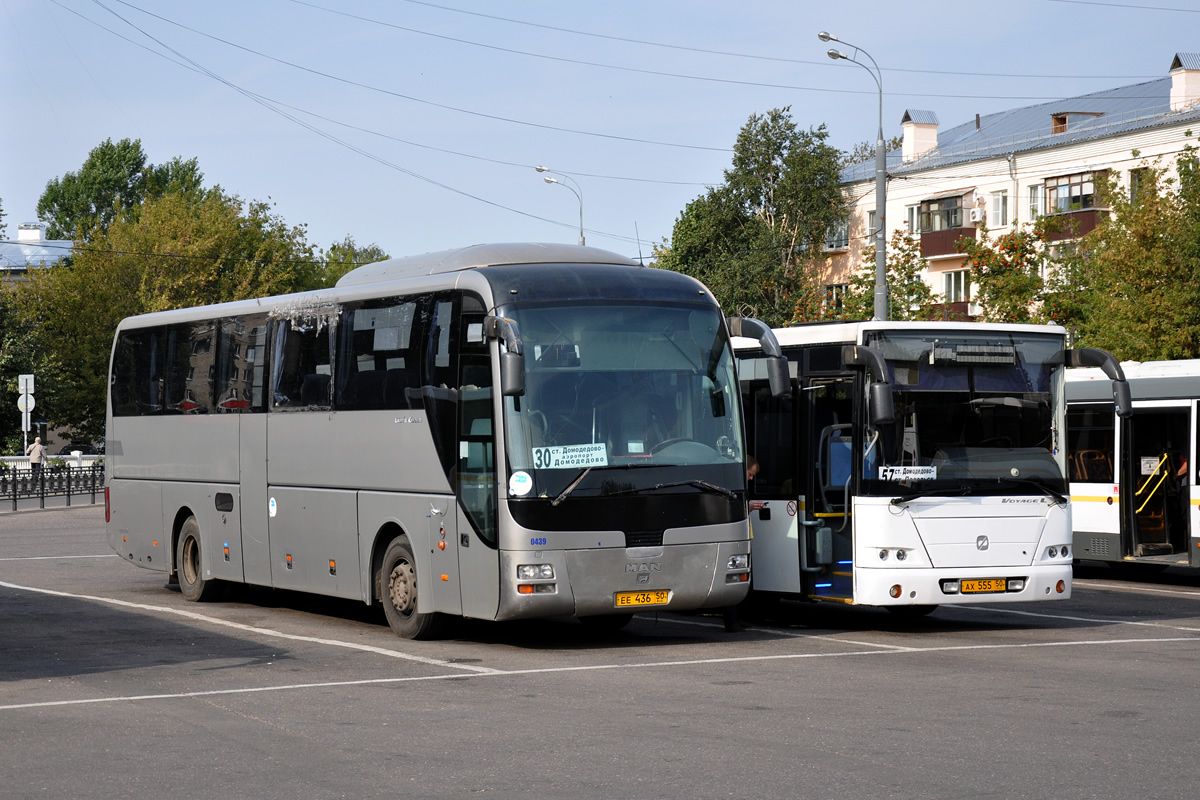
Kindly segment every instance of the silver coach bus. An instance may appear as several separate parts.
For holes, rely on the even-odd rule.
[[[642,608],[684,610],[736,604],[747,592],[750,568],[742,417],[730,335],[754,336],[778,356],[773,333],[758,320],[724,319],[712,295],[696,280],[589,247],[513,244],[474,247],[366,265],[345,275],[335,289],[144,315],[122,321],[113,342],[107,415],[107,537],[116,552],[136,565],[169,573],[189,600],[204,600],[219,581],[239,582],[381,603],[395,633],[412,639],[433,636],[440,614],[495,620],[566,615],[617,627]],[[786,392],[786,362],[777,358],[776,389]]]

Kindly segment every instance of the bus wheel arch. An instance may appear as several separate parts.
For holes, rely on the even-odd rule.
[[[184,525],[189,518],[196,518],[194,513],[188,506],[183,506],[176,511],[170,530],[171,534],[168,569],[168,584],[178,584],[178,566],[179,560],[178,556],[181,533]]]
[[[410,639],[427,639],[435,636],[439,625],[439,615],[435,613],[421,613],[417,612],[419,587],[417,577],[418,572],[416,559],[409,537],[396,526],[390,538],[385,535],[380,537],[380,542],[386,542],[376,570],[376,591],[389,625],[398,636]]]

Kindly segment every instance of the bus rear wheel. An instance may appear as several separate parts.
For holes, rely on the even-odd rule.
[[[397,537],[390,544],[384,554],[379,573],[379,593],[389,625],[398,636],[409,639],[428,639],[435,634],[438,622],[437,615],[432,613],[418,613],[418,588],[416,562],[410,545],[406,537]]]
[[[205,579],[203,575],[200,527],[194,516],[189,516],[181,528],[176,551],[176,572],[180,590],[185,599],[195,602],[211,599],[215,593],[214,581]]]

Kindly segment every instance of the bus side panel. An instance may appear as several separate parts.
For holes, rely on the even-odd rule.
[[[171,555],[169,537],[164,535],[161,489],[159,482],[112,479],[109,485],[110,519],[106,527],[106,534],[110,545],[118,555],[136,565],[159,571],[166,571],[170,568]]]
[[[763,511],[769,512],[765,521],[761,511],[751,512],[751,528],[754,538],[750,541],[752,588],[756,591],[798,593],[802,592],[800,564],[798,513],[787,513],[790,508],[803,508],[803,502],[798,499],[790,502],[778,500],[766,501]]]
[[[247,583],[268,586],[272,584],[271,560],[268,531],[267,468],[267,433],[268,417],[264,414],[248,414],[241,417],[240,445],[241,453],[241,501],[237,509],[241,520],[241,542],[244,578]]]
[[[272,485],[317,486],[385,491],[399,489],[421,493],[447,493],[451,491],[434,446],[431,432],[424,410],[405,409],[394,411],[279,412],[269,414],[269,480]]]
[[[320,489],[268,486],[270,508],[268,525],[274,587],[361,600],[361,589],[357,510],[357,492]]]
[[[114,418],[112,426],[117,442],[108,444],[111,453],[113,476],[117,478],[136,478],[153,480],[237,483],[238,477],[239,453],[239,415],[232,414],[189,416],[173,415]]]
[[[181,509],[189,509],[200,527],[201,554],[201,575],[205,580],[216,579],[243,582],[243,575],[240,542],[238,507],[240,503],[238,487],[234,485],[170,482],[162,484],[162,500],[164,537],[169,539],[176,516]],[[232,498],[233,512],[223,512],[217,509],[218,495],[224,495],[225,502]],[[225,556],[225,547],[230,552]]]
[[[1075,557],[1083,559],[1119,560],[1123,557],[1120,541],[1120,496],[1116,483],[1090,483],[1072,482],[1070,486],[1071,498],[1071,513],[1074,531],[1073,542]]]
[[[455,504],[458,517],[458,529],[467,543],[466,547],[460,549],[458,558],[462,581],[462,612],[464,616],[485,619],[495,619],[498,610],[500,589],[499,554],[498,549],[487,547],[474,532],[469,517]]]
[[[455,501],[452,495],[421,495],[374,492],[360,492],[358,497],[360,558],[366,568],[362,571],[361,582],[364,599],[371,596],[373,576],[371,558],[378,535],[385,527],[394,526],[407,535],[416,561],[418,594],[418,609],[420,613],[440,612],[454,614],[462,613],[458,559],[459,546],[455,519]],[[392,538],[388,535],[378,542],[385,549]],[[446,532],[445,540],[441,539],[440,531],[444,524]],[[445,541],[445,549],[437,548],[438,541]],[[433,513],[434,508],[443,511],[441,515]]]

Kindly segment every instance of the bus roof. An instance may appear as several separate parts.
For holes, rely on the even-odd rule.
[[[1191,398],[1200,397],[1200,359],[1145,362],[1130,361],[1120,363],[1130,387],[1132,397],[1137,400]],[[1113,402],[1110,380],[1100,368],[1078,368],[1066,370],[1068,401],[1084,401]]]
[[[835,322],[807,323],[790,327],[774,329],[779,343],[782,347],[810,344],[837,343],[862,343],[866,334],[872,331],[891,331],[902,332],[925,331],[956,331],[1066,335],[1066,330],[1059,325],[926,321],[858,321],[854,322]],[[737,337],[733,344],[738,348],[757,347],[757,341]]]
[[[603,249],[574,245],[547,243],[502,243],[498,244],[482,244],[377,262],[359,267],[347,273],[335,285],[341,287],[388,281],[501,265],[552,263],[567,263],[610,264],[624,266],[641,266],[637,261]]]

